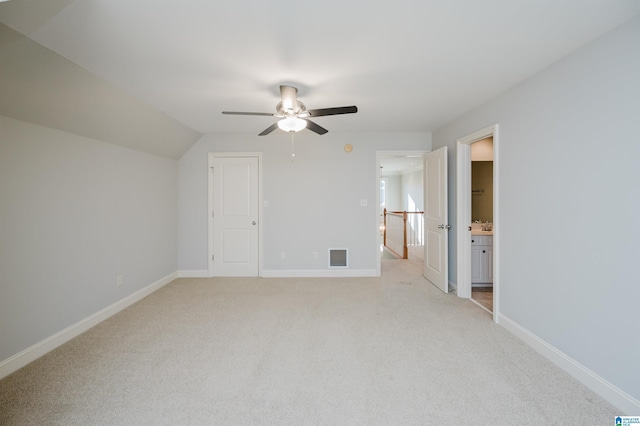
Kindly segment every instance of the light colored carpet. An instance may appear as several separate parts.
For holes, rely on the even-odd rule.
[[[419,265],[409,262],[383,261],[383,278],[304,279],[244,278],[177,280],[0,382],[0,425],[338,425],[609,425],[618,411],[490,320],[490,315],[472,302],[442,293],[422,278]]]
[[[424,246],[408,246],[408,259],[415,261],[422,261],[424,257]],[[381,246],[381,258],[384,259],[402,260],[401,256],[399,257],[394,254],[385,246]]]

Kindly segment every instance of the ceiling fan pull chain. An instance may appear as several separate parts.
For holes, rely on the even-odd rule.
[[[295,159],[294,146],[294,132],[290,132],[291,136],[291,162],[293,163]]]

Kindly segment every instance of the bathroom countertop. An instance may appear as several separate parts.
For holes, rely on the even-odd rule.
[[[473,229],[471,233],[472,236],[491,236],[493,235],[493,231],[487,231],[477,230]]]

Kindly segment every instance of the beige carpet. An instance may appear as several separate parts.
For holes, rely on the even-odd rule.
[[[491,322],[490,315],[472,302],[442,293],[420,277],[420,268],[409,261],[383,261],[383,277],[350,279],[179,279],[0,382],[0,425],[444,425],[609,425],[618,411],[501,328]]]

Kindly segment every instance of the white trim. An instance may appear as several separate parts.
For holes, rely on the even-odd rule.
[[[492,136],[497,131],[498,124],[494,124],[486,127],[482,129],[476,131],[463,137],[458,139],[458,142],[465,144],[470,144],[486,138]]]
[[[500,251],[499,190],[499,125],[495,124],[474,132],[457,140],[456,149],[457,153],[456,166],[456,220],[457,231],[456,268],[458,296],[462,298],[471,298],[471,245],[467,229],[471,222],[471,144],[488,137],[493,136],[493,279],[493,319],[494,323],[499,323],[499,303],[500,271],[499,267]]]
[[[456,183],[457,235],[457,252],[456,277],[458,292],[458,297],[465,298],[471,298],[471,245],[466,228],[471,224],[471,198],[463,195],[470,193],[471,181],[471,168],[469,167],[471,160],[471,155],[470,144],[465,144],[458,141],[457,148]]]
[[[142,299],[157,290],[174,280],[178,277],[178,273],[174,272],[124,298],[117,302],[97,312],[53,335],[0,362],[0,379],[7,376],[65,343]]]
[[[177,271],[177,277],[180,278],[205,278],[209,277],[209,273],[208,270],[181,270]]]
[[[208,208],[207,214],[208,218],[208,254],[207,262],[208,266],[207,277],[214,277],[214,264],[212,257],[214,252],[213,243],[213,219],[212,215],[213,209],[213,174],[212,169],[215,157],[216,158],[257,157],[258,161],[258,222],[259,226],[258,233],[258,277],[262,276],[263,262],[263,225],[263,190],[262,186],[263,178],[263,173],[262,152],[210,152],[208,155]]]
[[[300,277],[298,278],[307,277],[377,277],[381,275],[375,270],[359,270],[337,269],[330,270],[264,270],[262,273],[262,277],[267,277],[271,278]]]
[[[493,134],[493,226],[493,319],[495,323],[499,323],[500,293],[500,258],[501,251],[500,200],[500,171],[501,167],[500,156],[500,143],[499,126],[495,123]]]
[[[501,314],[500,317],[500,325],[506,329],[573,377],[624,413],[631,414],[640,413],[640,401],[628,394],[553,346],[514,321]]]

